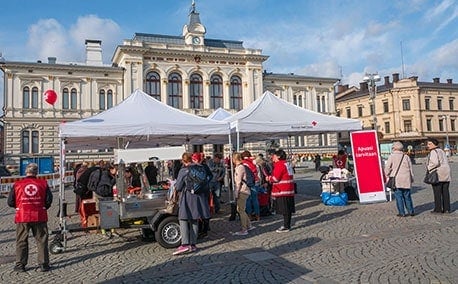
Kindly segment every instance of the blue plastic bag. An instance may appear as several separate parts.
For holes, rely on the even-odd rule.
[[[330,206],[343,206],[347,205],[348,201],[348,197],[347,193],[344,192],[340,193],[335,193],[323,192],[321,195],[321,197],[323,204]]]

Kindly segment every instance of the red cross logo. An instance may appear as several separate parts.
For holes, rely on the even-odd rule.
[[[33,184],[29,184],[25,186],[25,190],[24,191],[27,196],[35,196],[37,193],[38,191],[38,187],[37,189],[36,185]]]
[[[319,123],[317,121],[313,121],[311,122],[312,126],[315,126]]]

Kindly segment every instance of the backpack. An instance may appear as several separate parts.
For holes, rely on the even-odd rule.
[[[97,193],[97,188],[99,183],[102,176],[102,170],[101,168],[97,168],[91,172],[88,181],[87,186],[88,190],[92,191]]]
[[[209,191],[209,177],[206,170],[205,170],[204,166],[195,164],[189,167],[189,170],[187,176],[187,182],[188,188],[190,188],[192,193],[195,194],[208,193]]]
[[[84,199],[93,197],[92,196],[92,192],[88,187],[89,180],[92,173],[93,172],[101,168],[93,166],[87,169],[86,169],[76,181],[75,186],[74,193],[80,196]]]
[[[241,180],[250,188],[251,188],[255,186],[255,178],[253,173],[250,168],[246,165],[243,165],[245,169],[246,175],[246,180]]]

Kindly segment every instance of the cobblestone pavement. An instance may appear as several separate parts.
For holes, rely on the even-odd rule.
[[[299,185],[297,199],[297,213],[293,216],[294,229],[287,233],[275,233],[276,229],[282,224],[282,217],[277,215],[266,217],[255,223],[256,228],[247,237],[234,237],[229,232],[239,229],[239,221],[228,222],[228,203],[223,205],[223,212],[212,219],[209,237],[198,243],[198,252],[181,256],[172,256],[173,250],[163,248],[154,242],[145,242],[139,239],[139,231],[135,229],[119,231],[122,236],[108,239],[99,234],[76,232],[70,233],[66,251],[51,257],[52,270],[46,273],[40,272],[36,263],[36,248],[34,240],[30,239],[30,256],[26,272],[13,272],[15,249],[15,227],[13,223],[14,210],[6,206],[6,198],[0,199],[0,248],[2,252],[0,263],[0,283],[184,283],[286,283],[458,283],[458,232],[457,211],[447,214],[431,214],[433,198],[432,189],[422,183],[423,167],[419,162],[414,166],[416,176],[412,195],[417,216],[404,218],[396,217],[395,201],[362,205],[355,201],[344,207],[324,206],[320,201],[319,173],[304,170],[296,176]],[[452,209],[457,210],[457,181],[458,158],[452,156],[452,172],[454,176],[451,185]],[[51,209],[49,229],[57,229],[57,191],[55,191],[55,201]],[[79,219],[75,216],[69,219],[69,223],[77,223]],[[67,196],[74,196],[69,187]],[[69,212],[73,210],[73,205],[69,205]]]

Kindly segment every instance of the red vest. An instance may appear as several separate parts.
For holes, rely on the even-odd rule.
[[[293,174],[293,170],[286,160],[280,160],[274,163],[273,168],[272,174],[270,180],[272,183],[272,190],[271,195],[274,197],[283,197],[294,196],[294,187]]]
[[[15,223],[44,222],[48,221],[47,211],[45,207],[46,193],[47,186],[47,182],[48,181],[34,178],[24,178],[14,184],[15,195],[16,199],[16,208]]]

